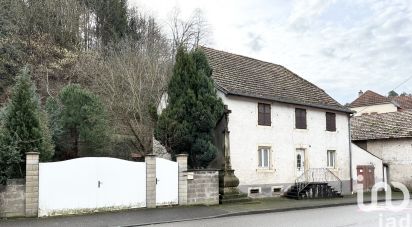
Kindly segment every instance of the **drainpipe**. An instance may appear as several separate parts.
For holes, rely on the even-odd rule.
[[[349,139],[349,156],[350,176],[350,190],[353,195],[353,181],[352,164],[352,154],[351,137],[351,125],[350,120],[352,116],[351,114],[348,114],[348,123]]]

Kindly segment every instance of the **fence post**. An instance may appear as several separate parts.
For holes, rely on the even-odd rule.
[[[39,193],[39,152],[26,152],[26,162],[25,195],[25,213],[26,217],[38,217]]]
[[[152,154],[146,154],[145,158],[146,166],[146,207],[149,208],[156,208],[156,186],[157,182],[156,175],[156,156]]]
[[[187,193],[188,189],[187,176],[187,163],[188,155],[186,154],[178,154],[180,155],[176,155],[176,160],[178,164],[178,197],[179,205],[187,205]]]

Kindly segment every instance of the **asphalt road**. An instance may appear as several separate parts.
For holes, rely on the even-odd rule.
[[[260,214],[229,217],[188,221],[166,224],[155,225],[158,226],[183,226],[181,227],[190,226],[202,227],[229,226],[239,227],[246,226],[254,227],[257,226],[285,226],[290,227],[294,226],[315,227],[325,227],[329,226],[340,227],[354,226],[371,227],[387,227],[391,226],[404,227],[412,227],[412,201],[405,210],[397,212],[386,210],[388,209],[383,210],[367,212],[360,210],[357,205],[354,205],[335,207],[292,211],[284,212]],[[394,205],[401,203],[399,202],[393,202]]]

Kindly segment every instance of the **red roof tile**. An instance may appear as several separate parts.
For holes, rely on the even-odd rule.
[[[368,106],[375,105],[391,103],[391,100],[388,98],[372,91],[368,90],[356,99],[349,105],[351,108],[358,107]]]

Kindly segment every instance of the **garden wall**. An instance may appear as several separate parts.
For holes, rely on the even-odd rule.
[[[211,205],[219,204],[219,176],[217,170],[193,170],[187,172],[188,178],[187,182],[188,186],[187,193],[187,201],[188,205],[196,205],[200,204]]]
[[[0,218],[11,217],[21,217],[25,216],[25,179],[8,179],[6,185],[0,185]]]

